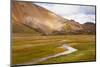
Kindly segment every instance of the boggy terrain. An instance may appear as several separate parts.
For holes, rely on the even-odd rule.
[[[83,61],[95,61],[95,56],[96,58],[95,54],[96,56],[95,51],[96,46],[95,43],[95,35],[66,35],[50,36],[34,36],[29,34],[29,37],[27,34],[27,36],[23,34],[19,34],[17,35],[18,34],[14,35],[13,39],[12,48],[12,52],[13,64],[33,64],[32,62],[36,61],[41,58],[47,57],[53,55],[66,51],[66,49],[62,48],[63,44],[67,44],[67,46],[70,46],[78,50],[70,54],[67,54],[52,58],[50,58],[44,61],[37,63],[36,64],[54,63],[67,62]]]

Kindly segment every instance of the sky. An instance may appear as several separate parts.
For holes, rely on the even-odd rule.
[[[78,22],[82,24],[86,22],[91,22],[95,23],[95,7],[93,6],[83,6],[75,5],[71,5],[57,4],[43,3],[34,3],[45,8],[63,17],[67,19],[73,19]]]

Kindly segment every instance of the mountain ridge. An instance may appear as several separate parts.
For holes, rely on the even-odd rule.
[[[60,34],[68,34],[76,32],[81,30],[82,31],[84,27],[84,25],[82,25],[78,22],[74,21],[73,19],[71,20],[66,19],[56,14],[51,11],[47,10],[47,9],[37,5],[33,3],[21,2],[17,1],[13,1],[12,14],[12,18],[14,23],[12,24],[18,23],[23,25],[25,25],[22,27],[26,28],[24,27],[25,26],[26,26],[28,27],[31,32],[32,30],[35,31],[39,32],[45,35],[49,35]],[[17,30],[17,25],[16,28]],[[19,30],[20,32],[20,29]]]

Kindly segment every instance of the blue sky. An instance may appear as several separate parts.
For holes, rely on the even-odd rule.
[[[95,23],[95,7],[93,6],[86,6],[72,5],[67,5],[59,4],[55,4],[41,3],[34,3],[41,6],[59,15],[65,18],[69,19],[73,19],[78,22],[82,24],[86,22],[91,22]]]

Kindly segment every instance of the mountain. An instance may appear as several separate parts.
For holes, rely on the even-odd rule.
[[[55,14],[46,9],[36,5],[32,3],[20,2],[13,1],[15,2],[13,2],[12,13],[12,19],[16,20],[17,22],[21,24],[26,25],[37,30],[37,31],[42,32],[47,35],[48,34],[50,34],[54,31],[61,31],[62,28],[64,24],[65,23],[61,23],[65,21],[65,19],[59,16],[58,16]]]
[[[83,27],[83,32],[86,34],[96,34],[96,24],[92,22],[87,22],[82,25]]]
[[[78,22],[76,22],[76,21],[72,19],[65,22],[65,24],[64,29],[65,27],[66,34],[79,34],[78,30],[79,31],[84,29],[83,28],[82,25]]]
[[[28,33],[37,34],[48,35],[63,34],[80,34],[80,30],[83,30],[84,26],[85,25],[82,25],[78,22],[74,21],[73,19],[71,20],[66,19],[49,10],[40,6],[37,5],[33,3],[27,2],[13,1],[12,6],[12,22],[13,30],[12,28],[13,33]]]

